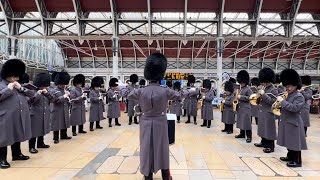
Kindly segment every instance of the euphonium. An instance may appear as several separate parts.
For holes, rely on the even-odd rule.
[[[280,116],[281,114],[280,107],[280,103],[281,102],[277,101],[273,103],[272,106],[272,111],[275,115]],[[284,92],[284,94],[283,92],[281,96],[284,100],[287,99],[288,95],[288,92]]]
[[[236,111],[237,110],[237,106],[239,102],[238,100],[239,90],[238,88],[236,91],[235,99],[233,101],[233,111]]]
[[[259,104],[260,104],[262,93],[261,95],[258,91],[257,93],[255,93],[251,95],[250,94],[249,100],[251,105],[255,105],[255,106]],[[262,87],[262,90],[266,89],[264,88],[266,87]]]

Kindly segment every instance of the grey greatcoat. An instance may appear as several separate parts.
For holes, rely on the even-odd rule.
[[[169,149],[168,130],[168,126],[166,114],[167,108],[168,100],[178,100],[181,98],[181,94],[179,92],[172,90],[167,87],[163,87],[158,84],[151,83],[144,88],[137,89],[131,92],[128,96],[128,100],[137,100],[140,106],[142,114],[140,118],[140,170],[143,175],[148,176],[150,172],[156,172],[161,169],[169,169]]]
[[[285,87],[281,85],[282,86],[278,86],[277,88],[278,92],[278,94],[282,93],[286,91],[286,88]]]
[[[29,99],[29,102],[31,106],[30,109],[30,114],[32,126],[32,137],[36,137],[43,136],[49,133],[50,133],[51,129],[50,112],[50,102],[53,98],[49,91],[48,93],[44,94],[35,93],[35,95]]]
[[[108,112],[107,117],[110,118],[119,118],[120,116],[120,105],[119,100],[120,96],[119,93],[115,93],[115,91],[110,88],[107,92],[108,104]]]
[[[56,89],[52,89],[50,93],[52,94],[53,98],[51,101],[50,108],[50,112],[51,126],[51,130],[53,131],[57,131],[69,128],[70,126],[69,106],[69,102],[68,99],[64,98],[65,90],[58,87],[54,88]]]
[[[86,114],[85,105],[85,98],[82,97],[83,93],[82,89],[76,87],[70,91],[71,106],[71,110],[70,121],[72,126],[82,125],[85,124],[86,120],[85,112]]]
[[[271,107],[272,105],[276,100],[276,98],[278,94],[278,90],[272,85],[271,85],[265,88],[265,93],[262,95],[260,104],[259,105],[259,111],[258,132],[258,136],[259,136],[268,140],[276,140],[277,138],[275,116],[272,111]],[[274,95],[275,96],[269,95],[266,94],[266,93],[270,93]]]
[[[195,91],[191,91],[190,94],[185,97],[185,101],[187,101],[185,105],[186,107],[186,114],[189,116],[197,116],[197,105],[198,101],[197,97],[200,93],[200,90],[198,88],[192,87],[190,88],[194,88],[196,89]]]
[[[259,107],[254,105],[251,105],[251,116],[254,117],[258,117],[259,111]],[[253,91],[253,93],[257,93],[257,91]]]
[[[91,103],[90,107],[89,122],[93,122],[103,120],[103,100],[100,100],[99,98],[100,96],[99,91],[92,89],[90,92],[89,96],[90,98],[90,103]]]
[[[238,102],[237,113],[237,128],[241,129],[242,130],[252,130],[251,121],[251,106],[249,102],[249,98],[252,93],[252,91],[248,86],[244,86],[240,91],[240,92],[241,97]]]
[[[233,110],[233,106],[234,94],[230,94],[232,95],[228,96],[225,98],[224,109],[222,113],[222,122],[226,124],[234,124],[235,122],[235,112]]]
[[[214,93],[212,89],[211,90],[207,90],[205,93],[205,98],[203,100],[201,111],[201,118],[204,120],[211,120],[215,119],[213,117],[213,109],[212,102],[214,98]]]
[[[26,90],[23,92],[18,91],[14,88],[12,91],[7,87],[9,82],[5,80],[1,80],[0,83],[0,147],[5,147],[13,144],[16,142],[22,142],[30,139],[32,136],[31,122],[28,101],[27,96],[32,98],[33,94],[30,90]]]
[[[305,134],[303,121],[300,113],[305,104],[305,101],[303,95],[296,91],[288,95],[287,101],[286,99],[281,102],[281,110],[280,123],[278,129],[278,139],[277,144],[281,146],[285,147],[290,150],[296,151],[307,150],[307,146]]]
[[[134,105],[135,107],[138,103],[138,101],[133,100],[129,100],[128,98],[128,108],[127,112],[129,117],[134,116]],[[135,85],[131,84],[124,90],[123,95],[125,97],[127,97],[128,94],[135,89],[138,89],[139,87],[139,85]]]
[[[307,88],[302,91],[301,92],[302,96],[303,95],[305,99],[305,104],[301,111],[301,117],[304,123],[304,127],[310,127],[310,112],[311,98],[313,94],[312,90],[308,88]]]
[[[172,103],[170,109],[170,113],[175,114],[177,115],[175,116],[181,116],[182,114],[182,104],[181,100],[182,102],[181,97],[180,99],[172,101]]]

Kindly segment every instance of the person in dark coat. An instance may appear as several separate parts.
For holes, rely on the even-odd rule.
[[[141,79],[139,82],[139,87],[141,88],[146,86],[146,80],[145,79]]]
[[[32,121],[32,137],[29,141],[29,152],[32,153],[38,153],[38,151],[35,147],[37,141],[37,148],[49,148],[50,146],[45,144],[44,141],[44,137],[45,135],[50,133],[51,129],[50,128],[50,102],[53,98],[53,97],[47,89],[50,85],[50,75],[46,73],[40,73],[35,76],[33,83],[33,85],[37,87],[38,89],[34,96],[30,98],[29,103],[31,107],[30,108],[30,113]]]
[[[301,90],[301,94],[304,96],[305,100],[305,104],[304,108],[302,108],[301,112],[301,116],[303,120],[304,123],[305,135],[307,135],[307,130],[309,126],[310,128],[310,109],[313,92],[308,86],[312,85],[311,84],[311,77],[307,75],[305,76],[301,76],[302,86],[303,84],[303,89]]]
[[[100,125],[100,121],[104,119],[103,114],[103,97],[100,91],[102,86],[103,83],[104,85],[104,81],[102,77],[97,76],[92,79],[91,86],[91,90],[89,95],[90,99],[91,106],[90,107],[89,121],[90,123],[90,131],[93,131],[94,122],[96,122],[96,128],[98,129],[102,129],[104,128]]]
[[[281,72],[280,77],[283,87],[285,85],[288,96],[286,99],[281,96],[277,96],[277,101],[280,102],[281,109],[280,122],[278,129],[278,137],[277,144],[287,148],[288,152],[286,157],[281,157],[280,160],[288,162],[287,165],[289,167],[301,167],[302,165],[301,150],[307,150],[307,146],[306,139],[304,131],[304,124],[300,112],[304,108],[305,104],[305,100],[302,94],[296,90],[301,89],[302,85],[301,80],[299,74],[295,70],[291,69],[286,69]]]
[[[270,68],[264,68],[259,71],[259,79],[263,88],[258,91],[259,94],[261,94],[261,99],[259,105],[259,114],[258,129],[258,134],[261,138],[261,143],[257,143],[253,144],[257,147],[264,147],[263,152],[266,153],[270,153],[274,152],[275,144],[274,142],[277,138],[276,125],[275,116],[272,112],[272,105],[276,100],[276,98],[278,94],[278,90],[274,87],[273,83],[275,82],[275,75],[274,71]]]
[[[227,132],[227,134],[232,134],[233,132],[233,124],[235,124],[235,113],[233,110],[234,90],[234,86],[232,82],[231,81],[227,81],[224,86],[225,94],[226,97],[224,99],[222,103],[224,104],[223,108],[222,117],[222,121],[225,125],[225,127],[222,131],[221,129],[222,132]]]
[[[62,140],[68,140],[72,138],[67,135],[67,130],[70,126],[69,108],[70,94],[67,87],[69,83],[70,79],[70,75],[66,72],[60,72],[56,75],[55,79],[55,83],[56,87],[50,92],[53,96],[53,98],[51,101],[50,108],[51,110],[50,117],[52,124],[51,129],[53,132],[53,139],[55,144],[59,144],[59,132],[60,130],[60,135]]]
[[[251,89],[253,92],[254,93],[258,93],[258,87],[260,86],[260,82],[258,77],[255,77],[251,79]],[[251,104],[251,123],[252,121],[253,116],[255,119],[256,124],[258,124],[258,113],[259,111],[258,106],[254,105]]]
[[[200,90],[194,86],[195,82],[195,77],[192,75],[191,74],[188,78],[188,82],[190,85],[189,89],[193,89],[192,93],[190,93],[186,98],[185,96],[186,110],[188,118],[186,124],[190,123],[190,119],[192,115],[194,119],[194,124],[197,125],[197,111],[198,111],[197,107],[198,99],[197,100],[199,93],[200,95]]]
[[[155,173],[161,169],[162,173],[162,178],[165,180],[171,179],[169,169],[169,150],[168,127],[166,112],[167,108],[168,100],[178,100],[182,97],[179,92],[172,90],[165,86],[161,86],[159,83],[164,76],[167,65],[167,60],[165,56],[160,53],[155,53],[147,58],[144,73],[145,78],[151,83],[144,88],[135,89],[128,95],[128,99],[138,101],[142,114],[140,120],[140,170],[146,180],[153,180],[153,173]]]
[[[188,106],[188,99],[185,97],[183,97],[182,102],[183,116],[184,118],[186,115],[187,110],[186,110]],[[191,84],[187,83],[187,87],[190,87],[190,85]]]
[[[177,118],[177,123],[180,123],[180,117],[182,114],[182,105],[181,101],[183,100],[179,99],[177,100],[172,101],[172,103],[170,107],[170,113],[175,114],[176,114]],[[176,92],[180,92],[181,90],[181,86],[180,82],[176,81],[173,86],[173,87]]]
[[[20,85],[19,80],[23,75],[26,69],[25,64],[20,60],[16,59],[12,59],[7,61],[3,64],[0,76],[1,76],[0,87],[0,152],[0,168],[3,169],[10,168],[10,165],[7,161],[7,146],[11,146],[12,154],[12,161],[21,160],[28,160],[29,156],[23,155],[21,151],[21,142],[28,140],[32,137],[31,121],[29,107],[27,97],[32,97],[33,93],[29,90],[25,88]]]
[[[86,122],[86,117],[85,112],[86,114],[85,105],[86,96],[83,92],[83,90],[85,83],[85,76],[82,74],[78,74],[74,77],[73,82],[74,87],[71,91],[70,94],[71,104],[71,108],[70,123],[72,127],[73,136],[77,136],[76,129],[77,124],[78,126],[78,132],[83,134],[87,133],[87,132],[83,130],[84,125]]]
[[[237,76],[237,80],[240,85],[240,89],[239,94],[236,98],[238,99],[237,112],[237,126],[240,130],[240,134],[235,136],[237,138],[245,138],[246,135],[247,137],[246,142],[249,143],[252,141],[252,135],[251,114],[251,106],[249,102],[249,98],[252,93],[252,89],[248,86],[250,78],[248,73],[246,70],[242,70],[238,72]]]
[[[211,120],[213,120],[213,111],[212,102],[214,98],[214,92],[212,88],[211,87],[211,82],[209,79],[205,79],[203,82],[204,94],[202,98],[201,96],[202,100],[201,114],[203,121],[203,125],[202,123],[201,127],[205,127],[210,128],[211,126]]]
[[[138,81],[138,75],[134,74],[133,73],[130,77],[130,83],[127,87],[127,88],[123,90],[122,96],[127,97],[128,94],[135,89],[138,89],[139,87],[140,86],[136,84]],[[129,125],[133,124],[132,123],[132,118],[134,117],[134,123],[137,124],[138,124],[138,121],[136,116],[134,116],[134,105],[135,106],[137,105],[137,101],[128,100],[128,106],[127,111],[129,119]]]
[[[113,117],[115,120],[115,125],[117,126],[121,126],[121,125],[118,120],[120,116],[120,105],[119,100],[121,96],[120,97],[120,92],[118,88],[118,79],[116,78],[111,78],[109,82],[109,88],[107,92],[108,104],[108,112],[107,116],[109,120],[109,127],[112,127],[112,121]],[[130,103],[130,100],[129,101]]]

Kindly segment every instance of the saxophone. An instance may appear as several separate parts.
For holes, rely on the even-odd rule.
[[[233,101],[233,111],[235,112],[237,110],[237,106],[239,102],[238,98],[239,94],[239,89],[236,90],[235,99]]]
[[[224,108],[224,103],[225,99],[224,97],[219,106],[220,113],[221,112],[223,112]]]

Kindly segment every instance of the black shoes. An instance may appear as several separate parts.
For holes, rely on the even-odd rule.
[[[187,124],[191,123],[189,119],[188,121],[184,122]]]
[[[264,147],[264,144],[260,143],[254,143],[254,146],[259,147]]]
[[[263,149],[263,152],[266,153],[270,153],[274,152],[274,149],[268,148]]]
[[[109,124],[109,127],[112,127],[112,124]]]
[[[180,120],[178,120],[177,123],[180,123]]]
[[[245,136],[241,134],[237,135],[236,134],[235,138],[245,138]]]
[[[132,125],[132,122],[129,122],[129,125]]]
[[[30,148],[29,151],[31,154],[34,154],[39,153],[37,152],[39,151],[34,148]]]
[[[94,129],[92,128],[90,128],[90,131],[94,131]]]
[[[247,138],[246,141],[247,143],[251,143],[252,142],[252,138]]]
[[[0,168],[2,169],[6,169],[10,168],[10,164],[5,160],[1,160],[0,163]]]
[[[50,148],[50,146],[45,144],[41,144],[43,145],[37,145],[37,148],[39,148],[42,149],[40,148],[45,149]]]
[[[117,126],[121,126],[121,124],[119,123],[114,124]]]
[[[81,130],[77,133],[84,134],[88,133],[87,132],[83,130]]]
[[[103,129],[103,127],[102,126],[98,126],[95,128],[99,129]]]
[[[54,144],[58,144],[59,142],[59,140],[54,140]]]
[[[202,124],[201,127],[206,127],[208,125]]]
[[[302,167],[302,164],[299,164],[295,162],[291,161],[292,162],[288,162],[287,165],[289,167],[294,168],[298,167]]]
[[[227,134],[233,134],[233,131],[227,131]]]
[[[291,158],[286,157],[280,157],[280,160],[286,162],[292,161],[289,159]]]
[[[77,136],[77,133],[75,132],[73,132],[73,136]]]
[[[194,122],[194,125],[197,125],[197,122]]]
[[[62,140],[68,140],[72,139],[72,137],[66,136],[65,137],[61,137]]]
[[[21,154],[17,156],[13,156],[12,161],[22,160],[22,161],[30,159],[30,157],[28,156],[26,156],[22,154]]]
[[[221,130],[221,132],[228,132],[226,131],[228,130],[225,129]]]

